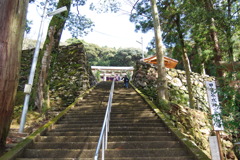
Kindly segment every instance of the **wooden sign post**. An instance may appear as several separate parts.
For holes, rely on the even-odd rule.
[[[214,81],[209,82],[209,81],[204,82],[206,83],[207,92],[209,105],[211,113],[212,117],[213,115],[212,122],[214,131],[215,131],[218,144],[219,153],[220,160],[223,160],[223,154],[222,150],[221,143],[220,131],[223,131],[224,129],[222,122],[222,120],[220,116],[221,112],[220,106],[219,103],[218,95],[216,89],[216,85]],[[211,154],[212,152],[212,150],[215,143],[214,138],[209,139],[211,144],[213,144],[210,149],[211,149]],[[212,154],[212,158],[218,160],[219,158],[217,158],[216,154]],[[215,158],[213,157],[214,155],[215,157]]]

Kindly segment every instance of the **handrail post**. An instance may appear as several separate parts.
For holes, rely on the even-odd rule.
[[[105,135],[103,136],[102,145],[102,160],[104,160],[105,154],[104,156],[105,150]]]
[[[108,125],[107,123],[105,134],[105,143],[104,141],[105,145],[105,148],[103,149],[107,149],[107,145],[108,135]]]
[[[98,160],[99,152],[101,145],[102,147],[102,160],[104,160],[105,156],[105,149],[107,149],[108,134],[109,130],[110,113],[111,113],[112,102],[114,89],[115,78],[112,83],[109,96],[108,100],[107,107],[105,115],[103,124],[100,135],[97,146],[94,158],[94,160]]]

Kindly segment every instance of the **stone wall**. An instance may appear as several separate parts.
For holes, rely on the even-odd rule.
[[[161,105],[161,110],[165,115],[173,124],[176,127],[185,135],[187,139],[195,144],[201,149],[208,155],[210,156],[209,142],[208,139],[210,135],[213,135],[211,121],[207,99],[206,90],[204,85],[204,81],[211,81],[215,78],[207,75],[201,75],[197,73],[191,73],[191,76],[193,87],[195,104],[197,108],[193,109],[189,108],[188,99],[187,83],[186,78],[185,71],[174,69],[167,69],[167,75],[168,87],[170,103],[166,105]],[[157,85],[156,81],[158,76],[156,66],[142,62],[137,62],[133,75],[133,84],[151,99],[156,101],[157,93]],[[231,142],[231,136],[227,135],[226,133],[222,133],[222,141],[224,145],[223,149],[226,159],[237,159],[233,151],[233,145]]]
[[[187,106],[188,106],[188,96],[187,83],[185,71],[174,69],[168,69],[166,70],[167,76],[166,74],[168,85],[168,89],[169,93],[168,94],[170,101]],[[133,81],[136,86],[136,87],[141,88],[147,90],[152,90],[157,87],[156,79],[158,75],[157,74],[157,70],[156,66],[147,63],[141,62],[137,62],[135,68],[133,77]],[[208,107],[207,100],[206,90],[204,85],[204,81],[210,81],[214,80],[214,77],[211,77],[207,75],[201,75],[197,73],[191,73],[191,77],[193,89],[195,105],[196,106],[198,110],[207,111],[208,111]]]
[[[75,99],[80,93],[88,88],[95,83],[95,78],[92,73],[91,68],[88,63],[86,57],[86,52],[85,54],[83,43],[76,44],[67,46],[60,46],[56,53],[52,55],[51,60],[51,64],[49,76],[49,80],[50,98],[51,107],[63,107],[67,106],[72,103]],[[18,92],[18,98],[22,99],[20,95],[22,94],[24,86],[27,82],[32,60],[34,49],[29,50],[25,50],[22,52],[21,67],[19,83]],[[22,101],[23,104],[23,100]]]

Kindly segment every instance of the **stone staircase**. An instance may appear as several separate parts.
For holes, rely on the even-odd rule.
[[[108,140],[108,148],[105,153],[105,159],[120,160],[193,160],[194,158],[166,128],[163,123],[148,106],[142,99],[132,88],[124,89],[122,83],[116,83],[115,88],[110,125],[110,130]],[[50,129],[37,138],[28,148],[24,150],[22,154],[17,160],[73,160],[77,159],[88,160],[93,159],[104,117],[111,83],[105,82],[98,85],[98,86],[72,109]],[[98,158],[101,159],[101,152]]]

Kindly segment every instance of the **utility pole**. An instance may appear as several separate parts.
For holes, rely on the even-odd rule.
[[[142,50],[142,59],[144,59],[144,55],[143,44],[143,37],[141,37],[141,42],[139,41],[135,41],[140,44],[141,44]]]

